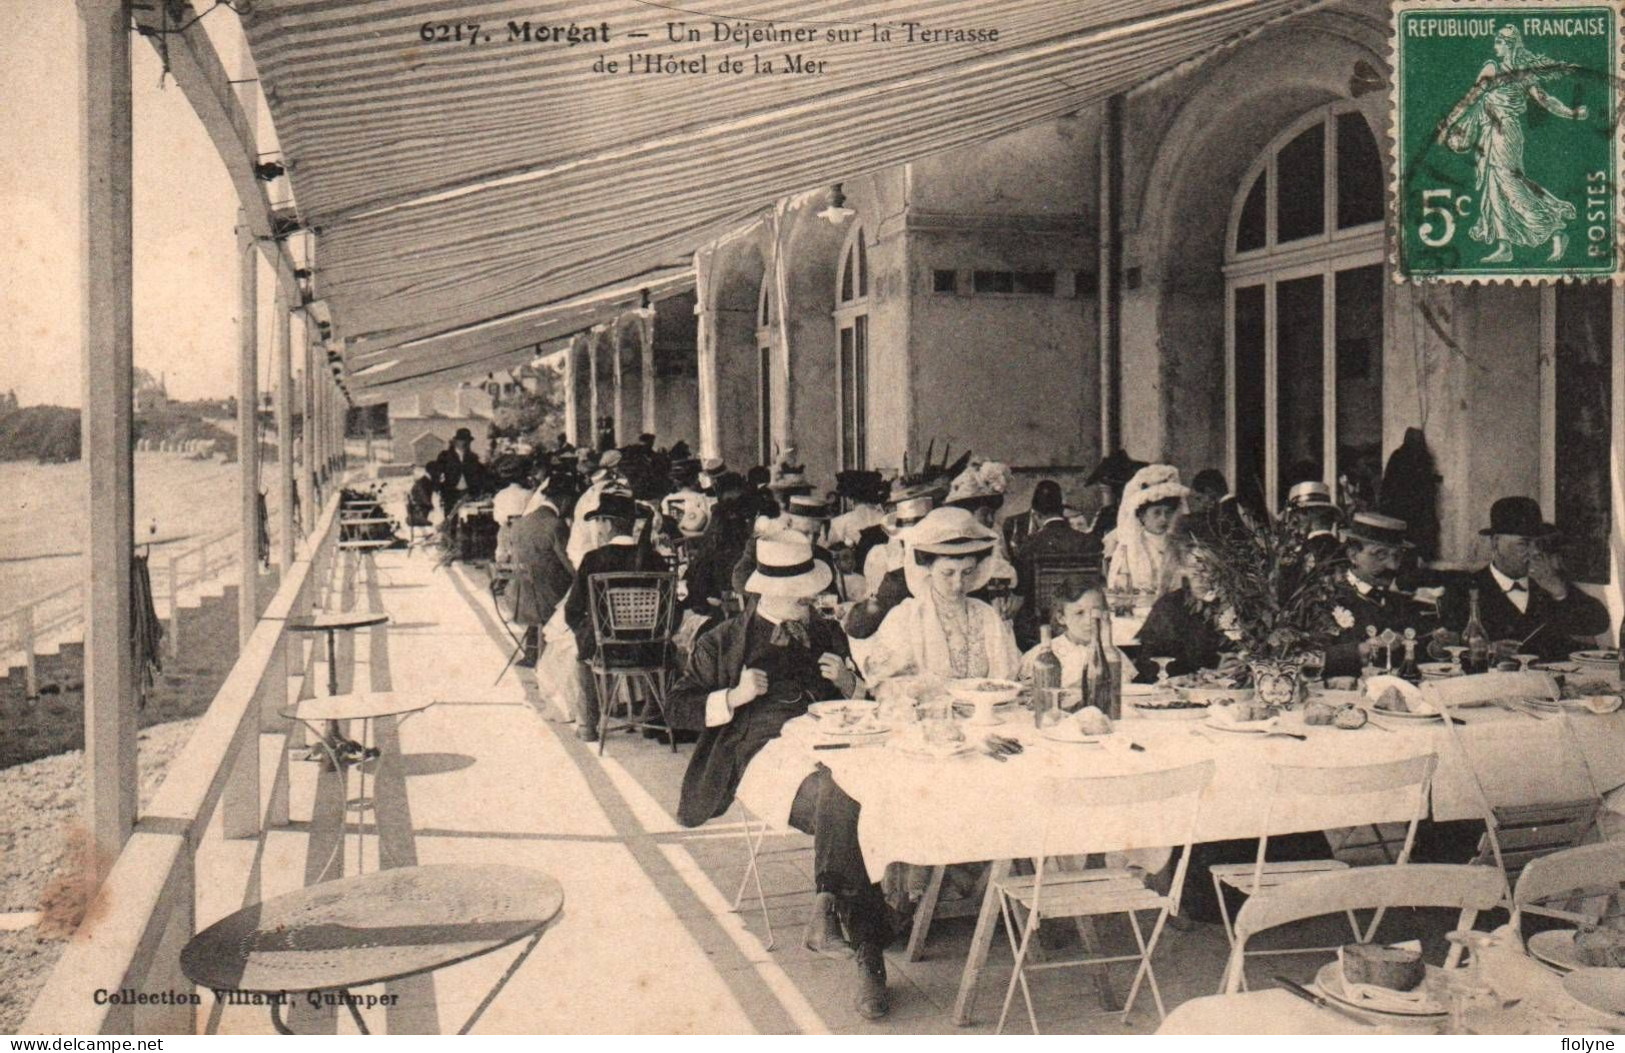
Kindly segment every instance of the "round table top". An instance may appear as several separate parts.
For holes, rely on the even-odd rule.
[[[196,935],[180,953],[181,970],[193,982],[208,989],[259,992],[332,991],[421,974],[491,952],[534,934],[555,919],[563,905],[560,883],[544,872],[520,866],[448,864],[397,868],[321,883],[239,910]]]
[[[385,624],[389,619],[388,615],[382,612],[366,611],[345,611],[341,612],[316,612],[310,615],[289,618],[284,625],[289,631],[310,632],[354,629]]]
[[[302,700],[297,706],[285,711],[286,715],[300,720],[313,721],[367,719],[418,712],[433,705],[436,700],[431,696],[392,692],[360,692],[348,694],[323,696]]]

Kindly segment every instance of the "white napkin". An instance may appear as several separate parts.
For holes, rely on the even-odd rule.
[[[1344,994],[1352,1001],[1365,1004],[1375,1009],[1418,1010],[1433,1007],[1437,1005],[1424,984],[1411,991],[1401,991],[1374,985],[1350,982],[1343,965],[1343,947],[1338,950],[1339,968],[1342,976]],[[1421,952],[1421,944],[1418,939],[1388,945],[1393,948]]]

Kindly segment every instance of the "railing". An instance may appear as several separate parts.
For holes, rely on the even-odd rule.
[[[23,1025],[23,1034],[121,1034],[196,1033],[195,1005],[109,1005],[104,993],[121,991],[193,993],[193,986],[178,970],[180,950],[195,932],[196,852],[219,809],[225,838],[257,839],[265,826],[287,823],[286,750],[268,793],[261,795],[261,731],[287,733],[287,723],[276,714],[287,705],[291,678],[304,678],[306,692],[314,673],[302,639],[285,632],[287,619],[309,612],[333,566],[337,500],[328,502],[313,537],[283,574],[278,590],[244,646],[227,677],[124,846]]]
[[[0,614],[0,657],[15,668],[19,654],[25,677],[26,697],[35,698],[39,693],[37,654],[49,642],[66,636],[83,623],[82,586],[76,582]],[[177,598],[182,590],[210,582],[236,563],[240,531],[232,530],[207,538],[197,546],[169,556],[160,575],[157,566],[149,563],[155,602],[161,609],[167,600],[166,648],[171,658],[179,654],[179,618]]]

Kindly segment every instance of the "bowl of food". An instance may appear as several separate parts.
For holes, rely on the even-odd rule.
[[[970,678],[948,681],[947,690],[956,700],[973,706],[990,703],[996,705],[1014,701],[1022,691],[1022,685],[1014,681],[988,678]]]
[[[1040,734],[1045,738],[1054,741],[1081,744],[1097,742],[1113,733],[1113,722],[1098,707],[1087,706],[1040,730]]]

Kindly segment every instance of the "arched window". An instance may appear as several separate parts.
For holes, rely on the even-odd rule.
[[[773,351],[776,341],[774,330],[776,319],[775,302],[772,295],[773,274],[769,272],[763,276],[758,299],[757,322],[758,376],[757,380],[758,402],[758,463],[768,465],[773,464],[772,381]]]
[[[1243,178],[1234,202],[1225,249],[1229,470],[1236,493],[1261,495],[1276,509],[1293,483],[1319,478],[1337,488],[1339,474],[1361,479],[1381,472],[1383,321],[1386,283],[1383,276],[1384,172],[1375,136],[1363,112],[1350,103],[1337,103],[1308,114],[1269,145]]]
[[[846,471],[866,468],[868,313],[869,276],[865,238],[861,227],[854,227],[842,249],[838,271],[836,304],[834,315],[838,336],[837,380],[840,468]]]

